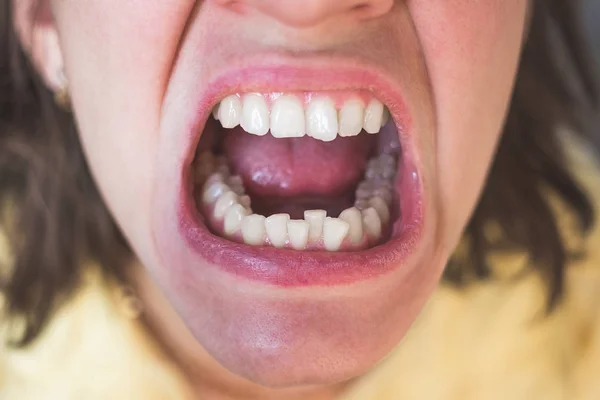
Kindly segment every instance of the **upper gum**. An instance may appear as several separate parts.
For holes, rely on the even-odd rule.
[[[241,98],[245,95],[250,94],[261,94],[270,107],[279,97],[286,96],[293,96],[301,100],[301,101],[306,107],[313,98],[317,98],[326,97],[332,100],[336,108],[341,109],[347,101],[356,99],[360,100],[365,108],[373,99],[377,99],[371,92],[364,90],[343,90],[339,91],[321,91],[299,92],[257,92],[237,93],[233,94]]]

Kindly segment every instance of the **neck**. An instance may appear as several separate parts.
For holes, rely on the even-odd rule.
[[[251,382],[232,373],[222,366],[208,354],[204,348],[196,341],[179,316],[149,277],[143,267],[138,264],[132,270],[130,280],[134,285],[144,308],[144,320],[148,329],[162,346],[171,359],[179,366],[188,379],[190,385],[199,396],[216,400],[243,400],[247,399],[276,400],[282,399],[291,400],[309,399],[314,400],[330,400],[338,398],[347,387],[347,383],[324,386],[299,387],[287,388],[267,388]]]

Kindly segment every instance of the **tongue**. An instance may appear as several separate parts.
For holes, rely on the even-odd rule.
[[[224,149],[233,170],[243,178],[245,188],[251,196],[287,198],[291,197],[310,198],[320,197],[329,199],[346,195],[363,176],[368,158],[376,146],[375,135],[361,134],[355,137],[343,138],[339,137],[332,142],[323,142],[309,137],[277,139],[270,135],[258,136],[247,134],[240,127],[227,132]]]

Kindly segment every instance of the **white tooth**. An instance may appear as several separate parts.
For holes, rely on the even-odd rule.
[[[245,189],[244,187],[242,178],[240,176],[236,175],[229,178],[228,183],[231,188],[234,192],[240,196],[243,196],[245,193]]]
[[[256,246],[264,244],[266,232],[265,222],[266,220],[264,216],[256,214],[245,216],[242,222],[242,231],[243,239],[246,244]]]
[[[384,105],[378,100],[374,99],[369,103],[366,109],[365,113],[364,126],[364,130],[369,133],[372,134],[378,133],[380,131],[382,122]]]
[[[265,222],[266,232],[268,238],[273,247],[280,248],[284,247],[287,241],[288,231],[287,224],[290,219],[290,215],[286,214],[276,214],[268,217]]]
[[[309,232],[309,240],[313,242],[317,242],[321,239],[323,232],[323,225],[327,215],[327,212],[324,210],[309,210],[304,212],[304,219],[308,222],[310,227]]]
[[[211,204],[221,197],[225,193],[231,191],[228,185],[221,182],[215,182],[206,185],[203,194],[203,204],[207,205]]]
[[[328,142],[328,141],[332,141],[336,138],[338,130],[338,123],[337,112],[334,103],[329,98],[324,97],[320,98],[317,98],[311,101],[306,111],[307,130],[307,134],[313,138]]]
[[[224,224],[224,228],[225,234],[229,235],[233,234],[240,229],[242,225],[242,221],[245,216],[249,215],[249,212],[240,204],[234,204],[228,208],[225,215]]]
[[[340,248],[343,241],[347,235],[349,231],[350,227],[349,223],[345,221],[338,218],[326,218],[323,228],[323,236],[325,248],[329,251],[336,251]]]
[[[352,99],[344,103],[339,115],[339,133],[341,137],[356,136],[362,131],[364,119],[364,107],[361,101],[357,99]]]
[[[385,126],[388,122],[390,119],[390,113],[387,107],[384,107],[383,115],[382,118],[381,127]]]
[[[271,113],[271,122],[270,129],[272,136],[276,138],[297,137],[304,137],[306,130],[305,124],[306,125],[303,105],[299,99],[295,96],[289,95],[284,95],[275,100]]]
[[[218,108],[218,119],[223,127],[229,129],[233,128],[239,125],[242,112],[242,107],[240,99],[237,95],[231,95],[222,100]]]
[[[384,200],[380,196],[375,196],[369,200],[369,205],[376,210],[379,216],[381,221],[384,225],[388,223],[390,218],[390,214],[388,206]]]
[[[242,128],[247,132],[254,135],[263,136],[267,134],[269,130],[269,109],[265,99],[261,94],[252,93],[243,95],[243,103],[241,121]]]
[[[219,110],[220,106],[219,104],[215,106],[212,111],[212,115],[215,120],[219,120]]]
[[[346,221],[349,225],[349,237],[352,243],[356,244],[360,242],[363,238],[362,215],[359,209],[352,207],[345,210],[340,214],[339,219]]]
[[[362,210],[363,224],[364,229],[372,242],[378,241],[380,239],[382,232],[381,220],[377,212],[374,208],[370,207],[363,211]]]
[[[303,220],[291,220],[287,222],[288,235],[290,243],[294,249],[299,250],[303,250],[306,248],[308,241],[309,223]]]
[[[228,209],[235,204],[239,204],[238,197],[234,192],[230,191],[221,195],[216,202],[213,213],[215,218],[220,219],[224,218]]]
[[[392,191],[383,185],[381,185],[373,191],[373,195],[381,197],[387,204],[391,204],[392,202]]]
[[[246,208],[251,209],[251,200],[249,196],[247,195],[242,195],[240,198],[240,204],[241,204]]]

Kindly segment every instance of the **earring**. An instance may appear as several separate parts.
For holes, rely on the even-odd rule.
[[[68,82],[64,73],[65,72],[61,70],[59,73],[59,77],[58,81],[60,82],[57,90],[55,91],[54,96],[55,103],[63,110],[69,112],[71,111],[71,101],[69,91],[69,87]]]

